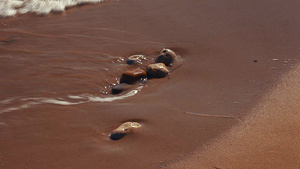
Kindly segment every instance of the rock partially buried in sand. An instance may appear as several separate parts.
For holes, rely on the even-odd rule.
[[[123,73],[121,79],[120,78],[120,83],[134,84],[135,83],[147,77],[146,72],[144,70],[137,68],[138,69],[129,70]]]
[[[145,59],[146,59],[144,55],[133,55],[129,57],[128,58],[126,61],[127,64],[130,65],[138,63],[142,63],[142,60]]]
[[[148,65],[147,70],[147,74],[148,78],[162,78],[168,75],[169,73],[169,71],[164,63],[155,63],[157,64],[152,64]]]
[[[167,66],[171,65],[172,63],[176,61],[177,57],[176,53],[173,51],[169,49],[163,49],[160,54],[157,58],[155,62],[158,63],[163,63]]]
[[[122,83],[118,85],[112,87],[111,92],[113,94],[118,94],[131,89],[135,86],[127,84],[124,83]]]
[[[142,125],[137,122],[125,122],[116,129],[111,132],[109,136],[110,139],[113,140],[118,140],[120,139],[130,132],[134,129],[140,128],[141,126]]]

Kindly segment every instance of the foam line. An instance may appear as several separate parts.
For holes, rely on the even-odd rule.
[[[12,99],[8,99],[1,101],[2,105],[12,104],[21,102],[22,103],[20,106],[16,106],[7,108],[0,110],[0,114],[13,111],[29,108],[35,105],[46,104],[52,104],[64,106],[75,105],[91,102],[111,102],[113,101],[125,99],[125,98],[133,96],[139,92],[143,87],[144,86],[140,86],[136,89],[128,92],[123,95],[117,96],[106,97],[102,97],[91,95],[81,94],[83,95],[70,95],[68,96],[68,100],[61,98],[58,99],[54,98],[32,98]],[[73,101],[67,101],[71,99]]]
[[[97,3],[102,1],[104,0],[1,0],[0,3],[0,16],[6,17],[7,16],[12,16],[18,14],[23,14],[32,12],[33,13],[41,14],[45,15],[48,14],[53,11],[61,12],[65,10],[68,7],[79,5],[85,3]]]

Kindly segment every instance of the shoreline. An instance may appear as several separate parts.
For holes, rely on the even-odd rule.
[[[214,168],[226,169],[245,168],[267,169],[272,168],[282,169],[299,167],[300,163],[299,141],[300,135],[299,131],[300,127],[300,117],[299,113],[300,109],[298,103],[300,99],[299,94],[299,80],[300,67],[299,64],[292,70],[283,76],[279,84],[264,96],[261,102],[253,108],[248,116],[246,116],[245,120],[203,147],[195,151],[189,156],[171,164],[168,168],[172,169],[181,168],[186,168],[191,169],[195,168],[199,169]]]
[[[240,123],[236,118],[217,118],[222,117],[236,117],[242,120],[252,114],[253,107],[257,106],[279,81],[298,61],[300,35],[298,31],[300,23],[294,19],[300,13],[297,7],[299,2],[288,3],[284,2],[269,3],[268,1],[247,1],[241,2],[237,0],[221,1],[213,0],[208,2],[196,0],[181,1],[155,0],[150,2],[146,0],[124,0],[120,1],[105,2],[94,7],[90,5],[68,9],[63,15],[53,14],[43,17],[29,14],[5,19],[0,18],[0,30],[1,36],[13,36],[17,40],[11,43],[0,43],[0,72],[2,88],[0,97],[4,100],[11,97],[64,98],[69,95],[78,94],[88,94],[100,96],[107,86],[117,83],[120,74],[131,67],[115,60],[137,54],[154,55],[163,48],[170,48],[182,57],[183,65],[170,74],[169,78],[149,80],[144,88],[134,96],[108,103],[89,103],[62,106],[50,104],[41,104],[11,112],[0,114],[0,163],[5,169],[28,168],[89,168],[118,168],[127,169],[160,167],[193,153],[198,148],[211,143],[214,139],[218,138]],[[125,121],[136,121],[141,123],[142,127],[117,141],[109,141],[108,134]],[[193,114],[201,114],[205,117]]]

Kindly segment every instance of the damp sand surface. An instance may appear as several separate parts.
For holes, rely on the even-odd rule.
[[[299,13],[297,1],[284,2],[280,1],[239,1],[235,0],[221,1],[176,0],[172,1],[162,0],[122,0],[71,8],[63,13],[53,13],[47,16],[39,16],[28,14],[15,17],[0,19],[0,35],[14,39],[13,41],[0,41],[0,77],[1,91],[0,138],[0,168],[10,169],[25,168],[123,168],[150,168],[163,167],[191,153],[198,148],[214,140],[234,126],[242,122],[268,91],[278,83],[284,73],[291,70],[299,57]],[[162,48],[170,48],[181,56],[183,64],[166,78],[149,80],[146,85],[127,95],[118,95],[119,99],[114,99],[108,94],[111,85],[117,84],[122,73],[132,67],[125,64],[125,58],[136,53],[148,56],[150,63]],[[138,121],[143,127],[114,142],[108,138],[109,133],[126,121]]]
[[[281,82],[263,97],[260,103],[251,110],[252,113],[241,123],[215,139],[208,144],[195,151],[187,157],[183,158],[178,162],[175,162],[165,168],[180,169],[206,169],[210,168],[221,169],[253,168],[258,169],[287,169],[299,168],[300,164],[300,140],[300,129],[299,98],[300,100],[299,79],[300,68],[299,64],[295,69],[288,73],[282,78]]]

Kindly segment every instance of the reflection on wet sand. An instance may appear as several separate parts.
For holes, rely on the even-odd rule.
[[[248,0],[244,1],[234,0],[221,1],[217,0],[204,1],[194,0],[123,0],[82,6],[67,10],[64,14],[52,13],[46,16],[39,16],[32,14],[0,19],[0,34],[4,37],[13,37],[14,41],[0,42],[0,110],[7,113],[0,113],[0,164],[4,169],[34,168],[51,169],[56,168],[89,169],[100,168],[112,168],[133,169],[162,167],[188,155],[198,148],[211,143],[215,139],[245,119],[252,108],[259,104],[262,98],[281,78],[284,73],[293,69],[294,64],[299,61],[299,31],[300,23],[298,19],[300,5],[298,1],[286,1]],[[126,65],[126,58],[132,55],[144,55],[148,58],[138,68],[145,70],[150,63],[154,63],[162,48],[170,48],[183,57],[185,63],[167,67],[171,73],[164,78],[150,79],[144,84],[139,84],[131,90],[127,90],[117,95],[110,95],[111,88],[119,83],[122,73],[130,69],[135,69],[137,65]],[[117,141],[110,140],[108,134],[125,122],[138,122],[143,126]],[[295,153],[287,145],[287,152]],[[283,140],[291,138],[283,134]],[[278,125],[278,130],[287,129]],[[255,145],[248,150],[255,151]],[[182,113],[189,112],[196,114]]]

